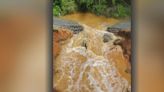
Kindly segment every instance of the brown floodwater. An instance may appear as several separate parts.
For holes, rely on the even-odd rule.
[[[85,24],[93,28],[99,28],[100,29],[110,25],[113,25],[120,22],[121,21],[123,21],[123,19],[108,18],[104,16],[98,16],[94,14],[90,13],[73,13],[75,14],[71,14],[64,16],[63,16],[60,18],[70,20],[82,23],[83,24]]]
[[[131,92],[131,82],[131,73],[126,71],[130,66],[126,59],[123,55],[123,52],[120,46],[116,46],[112,43],[116,40],[120,38],[113,34],[104,30],[102,29],[104,29],[110,25],[113,25],[122,21],[124,20],[122,19],[107,18],[102,16],[97,16],[93,14],[89,13],[74,13],[76,14],[72,14],[61,17],[61,18],[78,22],[84,27],[84,31],[81,32],[77,34],[73,34],[70,38],[66,39],[63,41],[57,41],[60,46],[61,51],[60,49],[59,55],[54,59],[54,87],[57,92]],[[104,35],[108,35],[110,38],[108,42],[104,42]],[[66,36],[61,36],[60,39],[65,37]],[[58,49],[57,48],[56,46],[54,50]],[[61,31],[63,30],[59,30],[59,32]]]

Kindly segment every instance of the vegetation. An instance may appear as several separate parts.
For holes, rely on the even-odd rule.
[[[123,17],[130,16],[131,12],[130,7],[131,7],[131,3],[130,0],[54,0],[53,5],[53,12],[54,16],[60,16],[76,12],[78,11],[79,12],[91,12],[97,15],[103,15],[109,17]]]

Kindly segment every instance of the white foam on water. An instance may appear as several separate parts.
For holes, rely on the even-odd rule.
[[[71,38],[69,43],[65,45],[60,55],[61,59],[57,62],[61,62],[61,65],[59,66],[62,71],[61,77],[57,83],[56,81],[54,86],[56,87],[59,82],[62,81],[63,78],[66,78],[63,76],[68,76],[69,78],[68,82],[67,87],[65,90],[65,92],[82,92],[83,89],[87,90],[87,92],[127,92],[127,88],[128,90],[130,88],[130,84],[128,84],[128,81],[122,77],[121,76],[118,71],[117,69],[112,62],[107,59],[106,54],[107,53],[109,53],[109,51],[112,45],[112,42],[104,43],[102,44],[101,48],[102,55],[98,55],[93,51],[82,46],[73,47],[74,41],[75,40],[79,37],[81,37],[78,35],[84,35],[84,34],[79,34],[75,35]],[[103,31],[98,31],[100,30],[93,29],[85,25],[84,26],[85,28],[85,35],[89,35],[91,34],[92,35],[94,40],[97,40],[102,41],[99,39],[102,39],[104,33],[108,33],[107,32]],[[79,57],[76,56],[78,55],[82,56],[86,58],[86,61],[84,62],[81,61]],[[116,37],[111,33],[109,33],[112,37],[112,39],[116,39]],[[76,76],[78,72],[76,71],[80,71],[76,80],[75,79],[75,74]],[[82,40],[87,39],[85,38],[79,38]],[[87,77],[84,81],[84,76],[85,78],[87,74]],[[91,44],[95,46],[98,44]],[[99,75],[100,76],[95,76],[95,74]],[[88,82],[83,82],[86,81]],[[68,74],[67,72],[68,70]]]

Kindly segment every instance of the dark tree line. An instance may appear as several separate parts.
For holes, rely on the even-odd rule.
[[[123,17],[130,16],[131,12],[130,13],[131,5],[131,0],[54,0],[53,5],[54,5],[53,8],[53,12],[54,16],[59,16],[68,14],[73,13],[78,11],[79,12],[91,12],[97,15],[103,15],[109,17]]]

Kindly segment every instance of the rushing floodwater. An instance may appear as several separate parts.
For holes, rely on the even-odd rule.
[[[112,18],[107,18],[103,16],[97,16],[91,13],[74,13],[76,14],[72,14],[61,17],[63,19],[71,20],[85,24],[93,28],[99,28],[100,29],[110,25],[112,25],[117,23],[121,20],[119,20]]]
[[[102,30],[105,25],[114,24],[120,21],[113,19],[107,19],[104,17],[99,17],[88,13],[87,15],[81,14],[76,14],[68,15],[61,18],[65,19],[69,19],[80,22],[84,27],[84,31],[79,33],[80,34],[74,34],[73,37],[63,42],[62,43],[62,49],[59,56],[55,59],[54,65],[55,69],[54,73],[54,87],[60,92],[130,92],[130,87],[131,87],[127,79],[123,77],[122,76],[119,71],[116,67],[114,61],[112,61],[114,60],[109,58],[109,54],[113,52],[113,49],[118,50],[116,51],[122,52],[122,49],[113,45],[113,40],[120,39],[111,33]],[[108,35],[108,41],[104,43],[104,35]]]

